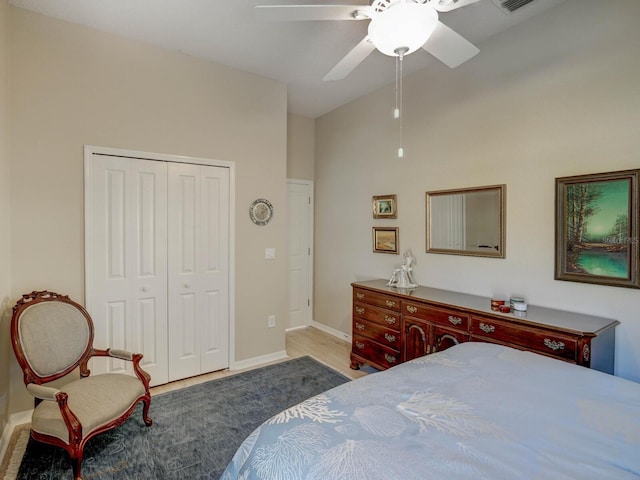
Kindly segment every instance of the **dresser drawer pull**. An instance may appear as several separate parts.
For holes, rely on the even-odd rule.
[[[358,349],[363,350],[365,346],[365,344],[363,342],[355,341],[355,345]]]
[[[388,363],[396,363],[396,361],[397,361],[395,356],[389,354],[385,354],[385,359],[386,359]]]
[[[544,341],[544,345],[554,351],[560,350],[564,350],[565,346],[564,342],[551,340],[552,339],[545,338]]]
[[[396,302],[395,301],[387,300],[386,301],[386,305],[389,307],[394,307],[396,306]]]
[[[385,315],[384,320],[390,325],[396,324],[397,320],[396,318],[391,316]]]
[[[357,329],[357,330],[362,331],[365,329],[365,325],[360,323],[357,323],[356,321],[355,325]]]
[[[454,316],[450,315],[448,318],[449,322],[454,325],[459,325],[462,323],[462,319],[459,317]]]
[[[495,330],[495,326],[488,324],[482,323],[482,321],[479,325],[479,327],[483,332],[488,333],[493,333]]]
[[[365,308],[361,307],[355,307],[355,309],[356,313],[360,314],[360,315],[365,313]]]
[[[396,340],[396,336],[392,334],[386,333],[385,332],[384,336],[387,341],[391,343],[395,342]]]
[[[356,293],[356,295],[357,299],[361,300],[365,298],[365,294],[361,293]]]
[[[406,308],[408,312],[413,313],[417,312],[418,308],[410,305],[409,304]]]

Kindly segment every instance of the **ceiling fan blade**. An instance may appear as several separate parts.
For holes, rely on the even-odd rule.
[[[263,6],[256,6],[254,10],[256,17],[261,20],[272,21],[303,21],[326,20],[360,20],[368,18],[372,12],[371,7],[366,5],[275,5],[269,6],[265,5]],[[361,13],[363,16],[355,16],[356,12]]]
[[[367,36],[358,44],[344,57],[335,65],[323,79],[325,81],[333,81],[343,79],[351,73],[369,54],[375,50],[375,47]]]
[[[446,12],[472,4],[477,2],[480,0],[431,0],[430,4],[433,8],[439,12]]]
[[[436,28],[422,48],[452,69],[467,61],[478,53],[479,49],[460,35],[441,22],[438,22]]]

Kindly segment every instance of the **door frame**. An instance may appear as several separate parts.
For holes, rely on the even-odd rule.
[[[310,199],[309,210],[308,209],[309,214],[307,219],[308,223],[308,239],[310,251],[310,255],[308,255],[308,274],[309,296],[310,305],[309,306],[309,316],[307,326],[314,324],[314,281],[314,268],[313,270],[315,253],[314,246],[314,182],[309,180],[286,178],[287,188],[287,195],[288,193],[289,185],[294,184],[305,185],[309,187],[309,195]],[[287,228],[289,228],[289,224],[288,222]],[[297,329],[301,327],[293,327]]]
[[[91,282],[93,275],[91,258],[93,258],[93,217],[91,209],[87,206],[92,205],[93,193],[91,188],[92,168],[92,158],[96,155],[113,156],[166,162],[183,163],[229,168],[229,300],[229,368],[233,370],[235,362],[235,223],[235,162],[195,157],[173,155],[89,145],[84,145],[84,268],[84,288],[84,306],[90,313],[92,309],[91,300],[93,296],[93,286]]]

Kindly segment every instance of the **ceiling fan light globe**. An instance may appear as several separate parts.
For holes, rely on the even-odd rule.
[[[430,5],[411,2],[404,2],[400,1],[391,5],[385,10],[379,13],[370,21],[368,29],[368,37],[374,45],[381,53],[391,56],[399,56],[400,52],[406,48],[405,55],[413,52],[422,47],[436,28],[438,21],[438,14]]]

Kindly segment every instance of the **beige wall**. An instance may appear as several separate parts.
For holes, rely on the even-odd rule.
[[[7,143],[7,133],[8,103],[7,99],[8,65],[7,53],[8,49],[8,16],[9,8],[6,0],[0,0],[0,227],[0,346],[0,432],[4,429],[7,418],[9,383],[9,371],[8,366],[10,357],[9,328],[9,321],[6,306],[10,303],[9,262],[9,173],[9,165]]]
[[[394,100],[393,87],[383,89],[316,120],[316,219],[315,320],[350,334],[350,281],[388,276],[401,257],[372,253],[371,227],[375,225],[399,226],[401,252],[410,247],[417,258],[415,277],[419,284],[486,296],[519,294],[534,304],[615,318],[622,322],[616,333],[616,374],[640,381],[640,325],[637,290],[554,280],[554,178],[564,176],[640,168],[640,63],[638,59],[640,4],[637,0],[569,0],[542,16],[479,45],[481,53],[453,72],[437,62],[405,80],[404,159],[394,158],[399,130],[390,118]],[[503,260],[425,253],[425,191],[506,183],[507,187],[507,258]],[[372,220],[371,196],[392,193],[398,194],[398,220]]]
[[[287,178],[313,181],[314,177],[315,141],[315,120],[301,116],[292,114],[288,114],[287,133]]]
[[[83,144],[216,159],[236,162],[235,293],[236,361],[284,351],[284,326],[287,313],[286,282],[286,217],[277,214],[268,226],[258,227],[250,222],[247,209],[254,198],[269,198],[277,210],[286,208],[286,86],[278,82],[145,45],[12,7],[10,11],[10,57],[12,66],[10,87],[11,229],[11,293],[14,298],[25,291],[45,288],[60,291],[82,300],[84,295],[83,232]],[[11,364],[11,412],[20,411],[30,406],[14,360]],[[276,247],[277,260],[264,261],[264,247]],[[282,320],[275,329],[266,328],[269,313]]]

